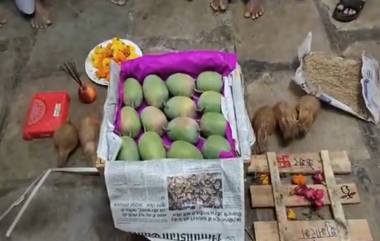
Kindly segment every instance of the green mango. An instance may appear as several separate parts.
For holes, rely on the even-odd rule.
[[[200,128],[203,135],[207,137],[211,135],[217,135],[224,136],[226,128],[227,122],[223,115],[220,113],[212,112],[208,112],[202,115],[200,122]]]
[[[122,142],[121,148],[119,151],[118,155],[117,160],[140,160],[140,156],[139,154],[137,145],[135,141],[131,138],[127,136],[123,136],[122,138],[121,136]]]
[[[170,138],[174,141],[181,140],[189,142],[195,144],[197,141],[199,137],[199,126],[197,122],[193,119],[188,117],[178,117],[169,122],[167,129],[167,133]]]
[[[195,86],[195,82],[193,78],[189,75],[181,73],[175,73],[177,74],[173,74],[166,80],[166,84],[171,95],[174,96],[184,96],[191,97],[193,93]]]
[[[162,141],[160,137],[157,133],[152,131],[148,131],[143,134],[140,139],[138,145],[139,152],[143,160],[162,159],[166,158],[166,152]]]
[[[138,81],[136,79],[132,78],[128,78],[124,83],[124,102],[126,106],[130,106],[134,108],[135,108],[141,105],[143,98],[143,94],[142,87]]]
[[[216,112],[220,113],[221,111],[221,104],[222,96],[220,93],[213,91],[207,91],[203,92],[198,101],[198,108],[203,112]]]
[[[185,141],[182,141],[180,140],[173,143],[172,143],[171,147],[168,153],[168,158],[187,159],[203,159],[202,153],[193,145]]]
[[[219,92],[220,94],[223,84],[222,76],[218,73],[213,71],[205,71],[198,75],[197,81],[196,82],[197,90],[201,92],[208,91],[212,91]]]
[[[159,109],[153,106],[147,106],[141,113],[141,121],[145,132],[146,131],[153,131],[159,134],[160,135],[164,134],[163,133],[164,128],[166,128],[168,122],[166,117],[163,112]]]
[[[122,135],[127,136],[134,138],[137,136],[141,129],[141,123],[138,114],[135,109],[132,108],[132,107],[126,106],[122,108],[121,113],[121,129]]]
[[[193,100],[188,97],[182,96],[175,96],[168,100],[165,105],[164,110],[164,111],[166,115],[169,119],[173,119],[177,117],[184,116],[194,118],[196,114],[196,106]]]
[[[212,135],[208,137],[203,147],[203,148],[202,152],[204,157],[207,159],[218,159],[219,157],[220,152],[225,151],[230,151],[231,149],[230,145],[227,140],[223,137],[218,135]]]
[[[154,106],[158,108],[161,108],[165,102],[166,102],[169,97],[169,93],[167,88],[164,82],[159,76],[155,75],[149,75],[144,79],[143,86],[143,91],[144,97],[146,101],[149,105]]]

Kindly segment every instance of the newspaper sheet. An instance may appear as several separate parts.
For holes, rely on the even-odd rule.
[[[368,56],[364,53],[362,55],[362,77],[361,82],[362,90],[362,94],[366,107],[370,114],[370,115],[366,120],[374,123],[378,123],[380,119],[380,88],[379,65],[377,61],[372,57]],[[300,62],[300,66],[297,69],[294,78],[295,83],[301,87],[306,93],[314,95],[321,99],[323,101],[333,106],[358,117],[359,118],[364,119],[364,118],[347,105],[339,101],[333,96],[327,95],[327,94],[311,84],[307,79],[303,69],[304,57],[311,52],[311,47],[312,35],[310,32],[298,49],[298,58]]]
[[[230,241],[244,241],[244,186],[243,159],[237,159],[209,160],[167,160],[144,161],[115,161],[106,163],[105,174],[107,189],[115,227],[124,231],[141,234],[149,238],[185,241],[191,240]]]

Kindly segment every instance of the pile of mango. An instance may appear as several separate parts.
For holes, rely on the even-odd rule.
[[[103,79],[110,80],[110,63],[112,58],[115,62],[119,64],[125,61],[134,59],[139,57],[136,50],[134,46],[125,44],[121,39],[117,38],[113,38],[112,41],[105,46],[97,46],[91,56],[91,61],[93,66],[97,69],[96,74],[97,78]]]
[[[228,124],[221,111],[223,80],[219,73],[211,71],[201,72],[195,80],[189,75],[182,73],[172,74],[165,82],[158,75],[148,75],[141,83],[133,78],[126,79],[124,83],[124,106],[121,110],[120,130],[122,135],[122,146],[119,152],[117,160],[146,160],[170,158],[183,159],[218,159],[221,152],[231,152],[231,147],[225,136],[227,124]],[[169,138],[170,146],[165,145],[163,139]],[[204,145],[199,148],[200,139]]]

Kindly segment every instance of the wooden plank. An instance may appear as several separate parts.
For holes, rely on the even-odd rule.
[[[274,207],[274,204],[272,190],[272,185],[250,185],[251,204],[252,208]],[[338,191],[338,195],[342,204],[351,204],[360,203],[360,197],[358,192],[357,187],[354,183],[347,183],[343,184],[337,184],[336,188]],[[306,206],[310,206],[312,204],[307,200],[300,196],[294,195],[290,195],[291,191],[293,191],[296,185],[283,185],[286,189],[285,194],[287,194],[285,198],[285,205],[288,207]],[[320,189],[324,191],[324,203],[329,206],[330,200],[327,191],[326,187],[323,185],[308,185],[308,187]]]
[[[280,173],[301,173],[310,174],[314,173],[318,171],[322,171],[322,161],[319,153],[299,153],[297,154],[277,154],[277,159],[279,163],[279,167]],[[330,157],[331,163],[334,173],[339,174],[346,174],[351,173],[351,164],[348,157],[347,153],[344,151],[337,152],[330,152]],[[250,161],[248,168],[248,173],[269,173],[268,162],[267,164],[266,155],[253,155]]]
[[[269,166],[271,182],[272,184],[272,192],[274,200],[275,208],[276,215],[277,219],[279,239],[281,241],[288,241],[287,226],[287,222],[288,224],[284,198],[286,194],[283,189],[281,184],[280,175],[278,167],[278,161],[277,163],[276,153],[271,152],[267,154],[268,166]]]
[[[97,169],[100,175],[104,175],[105,162],[107,161],[100,159],[102,158],[97,158],[97,160],[95,166]]]
[[[334,174],[331,165],[328,151],[322,149],[321,154],[321,158],[322,160],[325,179],[326,184],[329,196],[331,202],[331,206],[334,218],[337,224],[338,230],[338,235],[341,241],[350,241],[348,234],[347,224],[342,204],[341,205],[340,199],[338,195],[338,191],[336,188],[336,182]]]
[[[318,220],[314,221],[288,221],[288,232],[292,235],[290,241],[339,241],[339,238],[337,236],[337,229],[334,220]],[[354,241],[373,241],[372,237],[367,220],[356,219],[354,220],[347,220],[348,224],[348,231],[350,239]],[[255,236],[257,241],[279,241],[278,234],[278,229],[277,224],[274,220],[269,222],[254,222],[254,228]]]

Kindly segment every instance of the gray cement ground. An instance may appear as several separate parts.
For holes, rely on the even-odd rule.
[[[1,1],[9,20],[8,24],[0,30],[0,68],[1,78],[0,101],[0,211],[4,210],[42,170],[56,166],[54,147],[49,139],[26,142],[22,140],[22,125],[31,95],[37,91],[52,90],[68,90],[72,96],[71,117],[75,123],[86,112],[101,112],[105,89],[98,87],[99,97],[96,103],[88,106],[80,104],[76,98],[76,86],[57,68],[63,61],[71,59],[82,65],[88,52],[95,44],[114,36],[127,37],[139,43],[145,53],[190,49],[204,49],[237,50],[245,77],[248,110],[252,112],[262,104],[271,104],[282,98],[294,102],[301,93],[288,86],[295,68],[294,61],[297,51],[297,47],[309,31],[313,31],[313,50],[323,50],[347,56],[357,56],[365,49],[380,60],[380,1],[370,0],[357,21],[347,24],[336,23],[330,17],[335,2],[327,0],[320,1],[304,0],[265,0],[266,14],[256,22],[243,18],[243,3],[235,0],[226,14],[216,15],[209,9],[207,0],[195,0],[191,2],[183,0],[129,0],[125,7],[117,7],[104,0],[68,0],[63,1],[49,1],[54,25],[43,31],[35,31],[30,28],[27,20],[17,12],[11,1]],[[133,237],[114,229],[107,201],[103,178],[96,176],[85,176],[53,174],[43,187],[15,230],[11,240],[73,240],[129,240]],[[347,218],[368,218],[374,240],[380,240],[380,215],[377,211],[380,207],[380,149],[380,128],[325,106],[312,130],[305,139],[293,143],[283,148],[275,137],[270,140],[271,150],[302,151],[317,151],[323,148],[334,150],[347,150],[353,165],[352,179],[359,187],[361,201],[360,205],[344,206]],[[252,210],[247,203],[247,228],[252,232],[252,220],[273,220],[273,210]],[[70,166],[86,166],[82,152],[78,149],[70,161]],[[3,235],[11,221],[12,215],[0,224],[0,241],[5,239]],[[247,184],[251,183],[251,177],[247,177]]]

